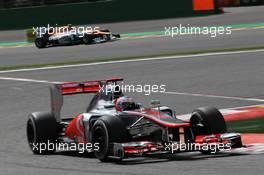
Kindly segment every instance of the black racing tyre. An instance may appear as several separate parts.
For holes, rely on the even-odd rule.
[[[214,107],[201,107],[203,108],[199,108],[193,111],[190,121],[192,129],[194,133],[194,135],[205,135],[221,133],[226,133],[227,131],[227,129],[225,121],[223,116],[220,112],[219,110]]]
[[[100,118],[95,122],[95,123],[92,128],[92,143],[95,144],[99,144],[99,150],[95,150],[95,155],[100,161],[104,162],[111,161],[110,157],[109,156],[111,149],[111,143],[119,143],[127,141],[127,133],[124,122],[119,118],[115,116],[105,116]]]
[[[92,35],[88,34],[85,34],[83,37],[83,43],[87,45],[90,44],[92,44],[93,40],[93,39]]]
[[[110,41],[111,39],[110,30],[106,29],[102,29],[99,31],[108,33],[110,34],[105,34],[103,35],[103,39],[107,40],[105,41]]]
[[[111,35],[110,34],[106,34],[106,40],[109,41],[111,40]]]
[[[32,152],[36,154],[50,154],[56,151],[56,146],[53,144],[55,144],[58,137],[58,125],[56,120],[54,116],[49,112],[36,112],[31,114],[30,113],[27,123],[27,138],[29,146]],[[40,149],[41,146],[41,151]]]
[[[105,42],[112,40],[111,39],[111,38],[110,34],[103,34],[101,37],[101,39]]]
[[[36,38],[35,41],[35,46],[40,49],[43,48],[47,47],[47,40],[44,38]]]

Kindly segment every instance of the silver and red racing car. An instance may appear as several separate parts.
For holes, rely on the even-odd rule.
[[[130,98],[125,96],[122,91],[117,85],[124,80],[121,78],[111,78],[113,79],[78,82],[74,82],[52,85],[50,89],[51,95],[51,112],[35,112],[29,115],[27,126],[27,139],[31,150],[36,154],[50,154],[56,151],[56,147],[42,147],[42,150],[38,149],[37,145],[50,144],[64,144],[64,146],[72,144],[86,144],[91,143],[92,147],[90,150],[100,161],[108,161],[114,159],[120,160],[133,157],[169,154],[177,154],[178,152],[199,151],[203,153],[209,153],[221,151],[221,149],[230,149],[242,147],[240,134],[236,133],[228,133],[225,121],[221,113],[215,107],[204,107],[194,110],[189,121],[180,120],[176,115],[172,108],[165,106],[161,106],[157,100],[153,100],[150,107],[144,107],[140,104],[135,102]],[[79,94],[95,94],[87,108],[86,111],[70,118],[62,118],[60,113],[63,103],[63,96]],[[108,91],[110,87],[113,91]]]

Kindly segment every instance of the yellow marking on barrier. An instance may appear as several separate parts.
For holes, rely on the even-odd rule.
[[[131,36],[120,38],[123,40],[125,40],[130,39],[128,40],[133,39],[138,39],[151,38],[159,38],[165,36],[163,35],[149,35],[147,36]]]
[[[247,30],[251,30],[248,28],[234,28],[230,30],[235,31]]]

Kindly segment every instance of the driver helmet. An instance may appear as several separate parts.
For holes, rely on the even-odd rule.
[[[127,110],[135,110],[136,108],[136,104],[132,98],[125,96],[118,98],[115,102],[115,107],[117,111],[121,112]]]

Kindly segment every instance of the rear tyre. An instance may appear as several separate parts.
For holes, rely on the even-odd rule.
[[[36,38],[35,41],[35,46],[40,49],[43,48],[47,47],[47,42],[45,38]]]
[[[58,136],[57,122],[54,116],[49,112],[37,112],[30,114],[27,123],[27,138],[29,146],[31,150],[34,154],[50,154],[56,151],[56,145],[55,147],[56,140]]]
[[[195,135],[205,135],[221,133],[226,133],[227,131],[227,129],[225,121],[223,116],[220,112],[219,110],[214,107],[203,107],[195,110],[193,112],[190,120],[191,126]]]
[[[111,143],[116,143],[125,142],[127,139],[127,132],[125,128],[125,126],[123,122],[120,118],[116,117],[112,117],[106,116],[97,120],[93,126],[92,131],[92,140],[93,144],[97,144],[99,145],[99,149],[95,151],[95,155],[100,161],[105,162],[113,160],[113,159],[108,158],[111,153],[111,147],[112,147]]]

